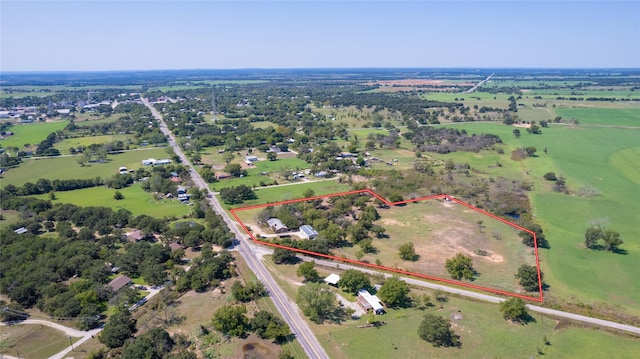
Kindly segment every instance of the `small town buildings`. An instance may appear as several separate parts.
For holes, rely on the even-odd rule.
[[[272,218],[268,220],[267,221],[267,222],[270,228],[276,233],[281,233],[288,232],[289,228],[282,223],[278,218]]]
[[[119,290],[128,285],[131,284],[131,278],[130,278],[126,276],[122,275],[115,278],[107,284],[114,292],[120,291]]]
[[[366,289],[362,289],[358,291],[356,299],[359,305],[366,311],[370,310],[375,314],[379,315],[385,313],[384,308],[380,299],[376,296],[370,294]]]
[[[308,225],[304,225],[300,226],[300,237],[303,239],[315,239],[319,234],[312,226]]]
[[[183,186],[178,186],[177,189],[177,194],[185,194],[186,192],[186,188]]]
[[[324,282],[329,285],[336,287],[337,287],[338,283],[341,278],[338,274],[332,273],[324,279]]]

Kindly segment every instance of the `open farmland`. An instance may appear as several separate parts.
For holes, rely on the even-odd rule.
[[[49,122],[41,123],[19,124],[11,126],[7,131],[13,132],[14,134],[0,141],[0,147],[5,148],[10,147],[16,147],[20,149],[26,144],[32,145],[36,145],[47,138],[48,135],[54,132],[64,129],[69,122],[70,121],[63,121]]]
[[[154,198],[152,193],[149,193],[142,190],[139,183],[132,184],[134,185],[117,190],[124,195],[124,199],[116,200],[113,197],[116,190],[102,187],[95,187],[55,193],[56,199],[52,203],[72,203],[79,206],[100,206],[109,207],[116,211],[120,209],[125,209],[130,211],[134,216],[143,215],[147,215],[158,218],[169,217],[180,217],[191,213],[191,207],[185,205],[176,199],[165,199],[159,200]],[[50,199],[47,194],[34,196],[41,199]]]
[[[106,163],[91,163],[82,167],[78,164],[74,156],[65,156],[27,160],[17,168],[9,170],[4,176],[2,183],[3,186],[9,184],[20,186],[29,181],[34,182],[41,178],[46,178],[50,180],[59,179],[82,179],[99,177],[104,178],[110,177],[118,173],[118,168],[124,166],[130,169],[136,169],[142,166],[141,161],[145,159],[152,158],[160,159],[169,157],[165,148],[150,148],[128,151],[119,154],[109,155]]]
[[[116,134],[114,135],[88,136],[82,137],[68,138],[61,141],[55,144],[54,147],[59,150],[61,154],[66,154],[70,153],[71,148],[85,147],[85,148],[93,144],[101,144],[118,141],[125,141],[132,139],[131,135]]]

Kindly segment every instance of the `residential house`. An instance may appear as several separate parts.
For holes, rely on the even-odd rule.
[[[126,276],[122,275],[117,277],[108,283],[108,286],[115,292],[128,285],[131,284],[131,278],[130,278]]]
[[[126,234],[126,237],[127,241],[132,242],[138,242],[144,239],[145,239],[145,234],[144,236],[141,230],[133,230],[135,231]]]
[[[278,218],[272,218],[267,221],[267,222],[270,228],[276,233],[281,233],[288,232],[289,228],[282,223]]]

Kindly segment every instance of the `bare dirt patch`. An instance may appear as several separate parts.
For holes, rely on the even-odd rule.
[[[279,346],[269,341],[261,339],[256,334],[250,334],[248,337],[240,342],[233,358],[262,358],[267,359],[274,358],[272,359],[278,358],[280,350]]]

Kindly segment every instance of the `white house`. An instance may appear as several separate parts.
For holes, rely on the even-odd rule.
[[[142,160],[142,165],[153,165],[156,161],[156,159],[152,158],[148,158],[150,159]]]
[[[301,226],[300,227],[300,237],[303,239],[315,239],[318,235],[319,234],[312,226],[308,225],[303,225]]]
[[[246,156],[245,159],[246,162],[253,162],[258,161],[258,157],[256,156]]]

